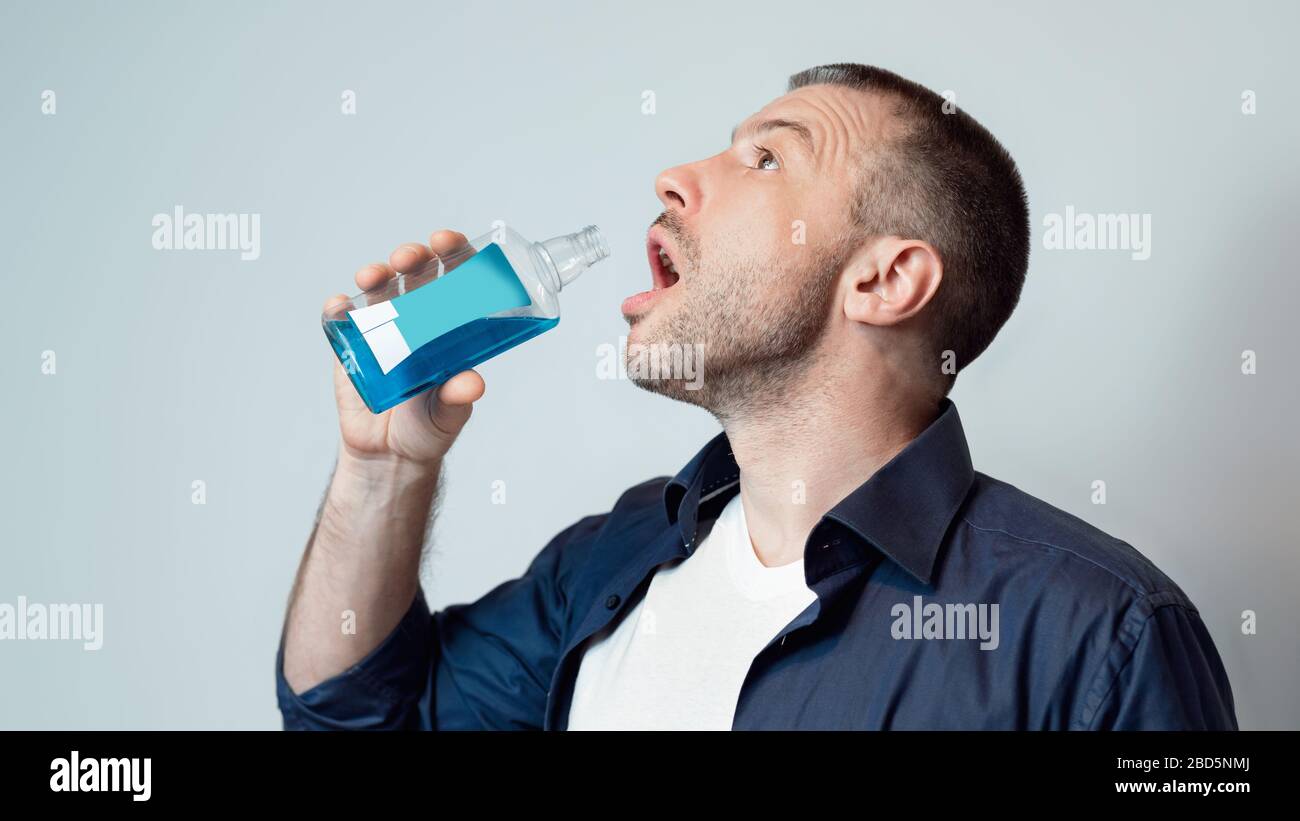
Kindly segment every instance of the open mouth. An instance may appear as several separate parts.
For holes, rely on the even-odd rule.
[[[680,277],[676,264],[667,248],[652,236],[647,241],[647,253],[652,274],[653,290],[661,290],[671,287],[679,281]]]
[[[673,248],[665,244],[666,237],[660,228],[656,226],[648,234],[646,244],[647,256],[652,276],[652,288],[629,297],[623,302],[622,311],[625,317],[632,321],[648,312],[654,301],[682,280]]]

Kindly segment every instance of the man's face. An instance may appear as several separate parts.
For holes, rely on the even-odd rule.
[[[622,310],[629,324],[628,364],[633,380],[645,388],[726,414],[748,399],[777,388],[813,356],[831,315],[834,280],[850,249],[851,201],[862,150],[881,135],[887,113],[873,95],[831,85],[817,85],[796,90],[772,102],[738,126],[729,148],[711,157],[664,171],[656,181],[656,192],[666,208],[648,233],[647,247],[654,289],[626,299]],[[639,346],[674,347],[703,351],[702,387],[691,391],[680,374],[646,376],[632,366]]]

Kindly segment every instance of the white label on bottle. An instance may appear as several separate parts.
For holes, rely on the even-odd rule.
[[[363,335],[383,373],[387,374],[405,359],[411,355],[411,351],[405,339],[395,323],[387,322],[366,332]]]
[[[378,304],[352,310],[347,313],[357,327],[358,331],[363,334],[384,323],[395,319],[398,314],[391,301],[387,301]]]

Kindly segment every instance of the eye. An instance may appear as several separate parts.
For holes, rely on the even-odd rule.
[[[760,146],[755,146],[755,150],[757,157],[757,161],[754,167],[759,170],[772,171],[780,169],[780,164],[773,152]]]

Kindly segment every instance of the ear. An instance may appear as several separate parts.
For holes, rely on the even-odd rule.
[[[896,237],[883,237],[861,249],[850,262],[846,273],[844,311],[847,319],[877,326],[895,325],[917,314],[933,297],[941,283],[943,267],[938,252],[927,242]]]

